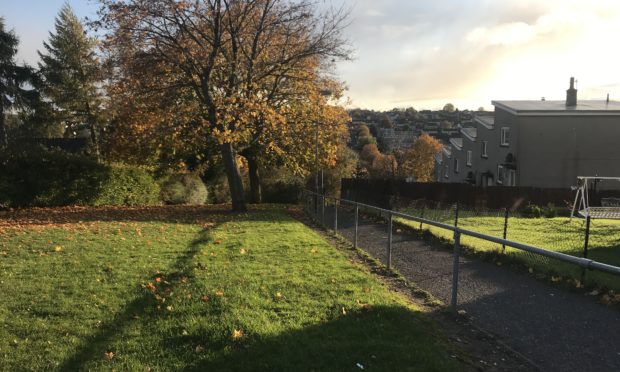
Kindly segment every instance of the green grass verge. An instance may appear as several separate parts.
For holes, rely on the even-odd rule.
[[[358,363],[368,370],[408,370],[431,371],[459,370],[463,368],[452,356],[452,348],[426,316],[362,267],[351,263],[345,254],[332,247],[319,235],[282,212],[263,211],[241,215],[213,214],[193,223],[137,220],[56,224],[48,226],[6,228],[0,231],[0,324],[0,369],[7,370],[223,370],[315,371],[322,370],[359,370]]]
[[[508,219],[507,239],[526,244],[579,257],[583,256],[585,229],[583,219],[575,218],[571,220],[565,217],[547,218],[527,218],[512,216]],[[608,220],[592,220],[590,233],[588,258],[611,265],[620,266],[620,221]],[[566,263],[506,247],[505,254],[522,262],[534,269],[574,279],[581,280],[581,269]],[[497,237],[503,237],[504,225],[504,217],[500,214],[493,216],[487,216],[461,211],[458,222],[459,227]],[[489,253],[499,253],[503,251],[502,246],[485,240],[462,235],[461,241],[462,245],[476,252]],[[589,272],[587,276],[588,282],[620,291],[620,278],[599,272]],[[425,210],[425,217],[433,220],[450,224],[454,223],[454,212]],[[422,229],[428,231],[435,236],[453,243],[453,232],[423,224]],[[401,223],[419,231],[420,224],[409,220],[397,219]],[[402,211],[417,216],[422,215],[420,210],[411,209]]]

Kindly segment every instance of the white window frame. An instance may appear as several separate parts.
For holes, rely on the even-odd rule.
[[[499,164],[497,166],[497,174],[496,183],[500,185],[503,185],[504,179],[505,168],[503,165]]]
[[[516,171],[513,169],[508,169],[507,174],[508,175],[507,180],[507,186],[516,186]]]
[[[503,146],[509,146],[510,142],[510,127],[502,127],[500,130],[500,145]]]
[[[482,158],[488,158],[488,141],[482,141],[481,144],[482,144],[481,155]]]
[[[471,150],[468,150],[466,153],[466,165],[470,167],[472,166],[472,156],[473,154]]]
[[[444,176],[446,179],[449,178],[449,166],[447,163],[445,166],[445,171]]]
[[[460,163],[458,158],[455,158],[454,161],[454,171],[455,173],[459,173],[460,171]]]

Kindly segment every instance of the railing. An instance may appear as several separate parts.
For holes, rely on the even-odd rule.
[[[334,214],[333,229],[336,234],[338,230],[338,204],[344,204],[354,206],[354,237],[353,241],[354,247],[358,249],[359,212],[360,208],[378,212],[387,215],[387,227],[388,231],[387,248],[387,267],[391,270],[392,262],[392,240],[393,218],[398,217],[454,232],[453,265],[451,299],[451,308],[456,312],[457,304],[459,269],[459,260],[461,248],[461,236],[464,235],[473,237],[534,254],[543,256],[578,266],[585,270],[599,271],[620,277],[620,267],[610,265],[585,258],[577,257],[562,253],[548,250],[530,245],[484,234],[470,230],[420,217],[418,217],[349,200],[330,197],[307,190],[305,192],[308,197],[304,198],[308,204],[315,203],[314,207],[317,218],[320,204],[321,222],[323,226],[327,227],[325,219],[325,210],[326,202],[330,200],[334,202]]]

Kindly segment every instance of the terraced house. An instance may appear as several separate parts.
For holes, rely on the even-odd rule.
[[[576,176],[620,176],[620,102],[606,100],[598,101],[577,101],[577,91],[572,77],[565,101],[491,101],[495,108],[494,116],[478,116],[474,118],[475,127],[461,129],[462,137],[451,141],[437,157],[437,182],[464,182],[484,186],[497,185],[510,186],[555,187],[565,188],[576,184]]]

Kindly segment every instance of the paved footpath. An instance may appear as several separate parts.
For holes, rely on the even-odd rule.
[[[620,371],[620,311],[597,303],[591,298],[579,293],[560,288],[521,273],[470,257],[461,257],[458,296],[459,308],[467,312],[476,326],[496,336],[503,342],[522,354],[546,371]],[[453,257],[450,251],[424,241],[409,233],[393,233],[392,265],[409,280],[447,304],[450,302]],[[358,237],[359,247],[385,263],[387,255],[387,225],[361,217]],[[340,207],[338,215],[338,232],[352,241],[354,234],[353,214]],[[326,210],[326,220],[333,228],[333,210]]]

